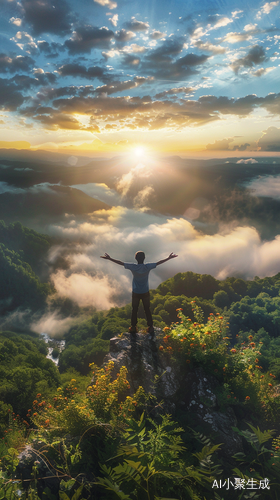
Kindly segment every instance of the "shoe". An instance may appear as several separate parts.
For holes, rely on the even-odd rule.
[[[154,335],[154,327],[153,326],[149,326],[147,329],[147,333],[152,334],[150,335]]]
[[[129,326],[129,333],[134,334],[136,334],[138,331],[137,327],[135,327],[131,326],[130,328]]]

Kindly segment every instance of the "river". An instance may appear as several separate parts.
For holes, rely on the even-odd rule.
[[[50,344],[48,347],[48,353],[46,357],[52,361],[58,366],[59,362],[59,356],[57,357],[53,357],[53,352],[54,348],[56,348],[60,351],[58,352],[61,353],[65,347],[65,340],[59,340],[52,338],[46,333],[40,333],[41,336],[45,342],[45,343]]]

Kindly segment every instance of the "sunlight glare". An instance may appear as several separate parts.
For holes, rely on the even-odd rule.
[[[139,146],[134,149],[134,153],[136,157],[141,158],[145,155],[145,149],[143,147]]]

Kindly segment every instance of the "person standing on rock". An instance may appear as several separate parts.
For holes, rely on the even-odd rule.
[[[148,277],[150,270],[165,262],[178,256],[172,252],[166,259],[161,260],[156,263],[150,263],[144,264],[145,254],[142,250],[135,253],[135,259],[137,260],[137,264],[133,263],[127,263],[111,258],[106,252],[101,258],[108,260],[120,265],[124,266],[125,269],[129,269],[133,273],[132,290],[132,305],[131,326],[128,331],[134,335],[137,331],[137,314],[140,300],[142,300],[143,305],[147,321],[147,332],[153,336],[154,332],[153,321],[150,309],[150,294],[149,290]]]

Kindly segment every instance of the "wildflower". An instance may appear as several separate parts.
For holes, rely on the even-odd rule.
[[[163,346],[161,344],[159,347],[160,352],[161,351],[163,350]]]
[[[246,400],[250,400],[250,396],[246,396],[245,400],[246,398]]]
[[[37,396],[38,398],[41,397],[41,393],[38,393]]]
[[[50,422],[50,419],[46,419],[45,421],[45,425],[48,426]]]
[[[255,347],[255,343],[253,342],[252,342],[249,344],[253,347]]]
[[[182,308],[178,308],[177,310],[176,308],[176,313],[178,311],[182,311],[183,309]]]
[[[190,360],[188,359],[187,358],[186,363],[190,363]]]
[[[221,316],[219,316],[219,319],[223,319],[223,317]]]
[[[270,383],[268,383],[268,386],[270,387],[274,386]]]
[[[250,335],[248,337],[250,340],[254,338],[252,337],[254,336]]]
[[[230,352],[235,353],[237,352],[236,349],[231,349]]]
[[[163,331],[166,332],[164,331],[169,331],[170,329],[170,328],[166,326],[167,327],[164,327]]]
[[[228,400],[230,397],[231,399],[231,395],[227,395]]]

